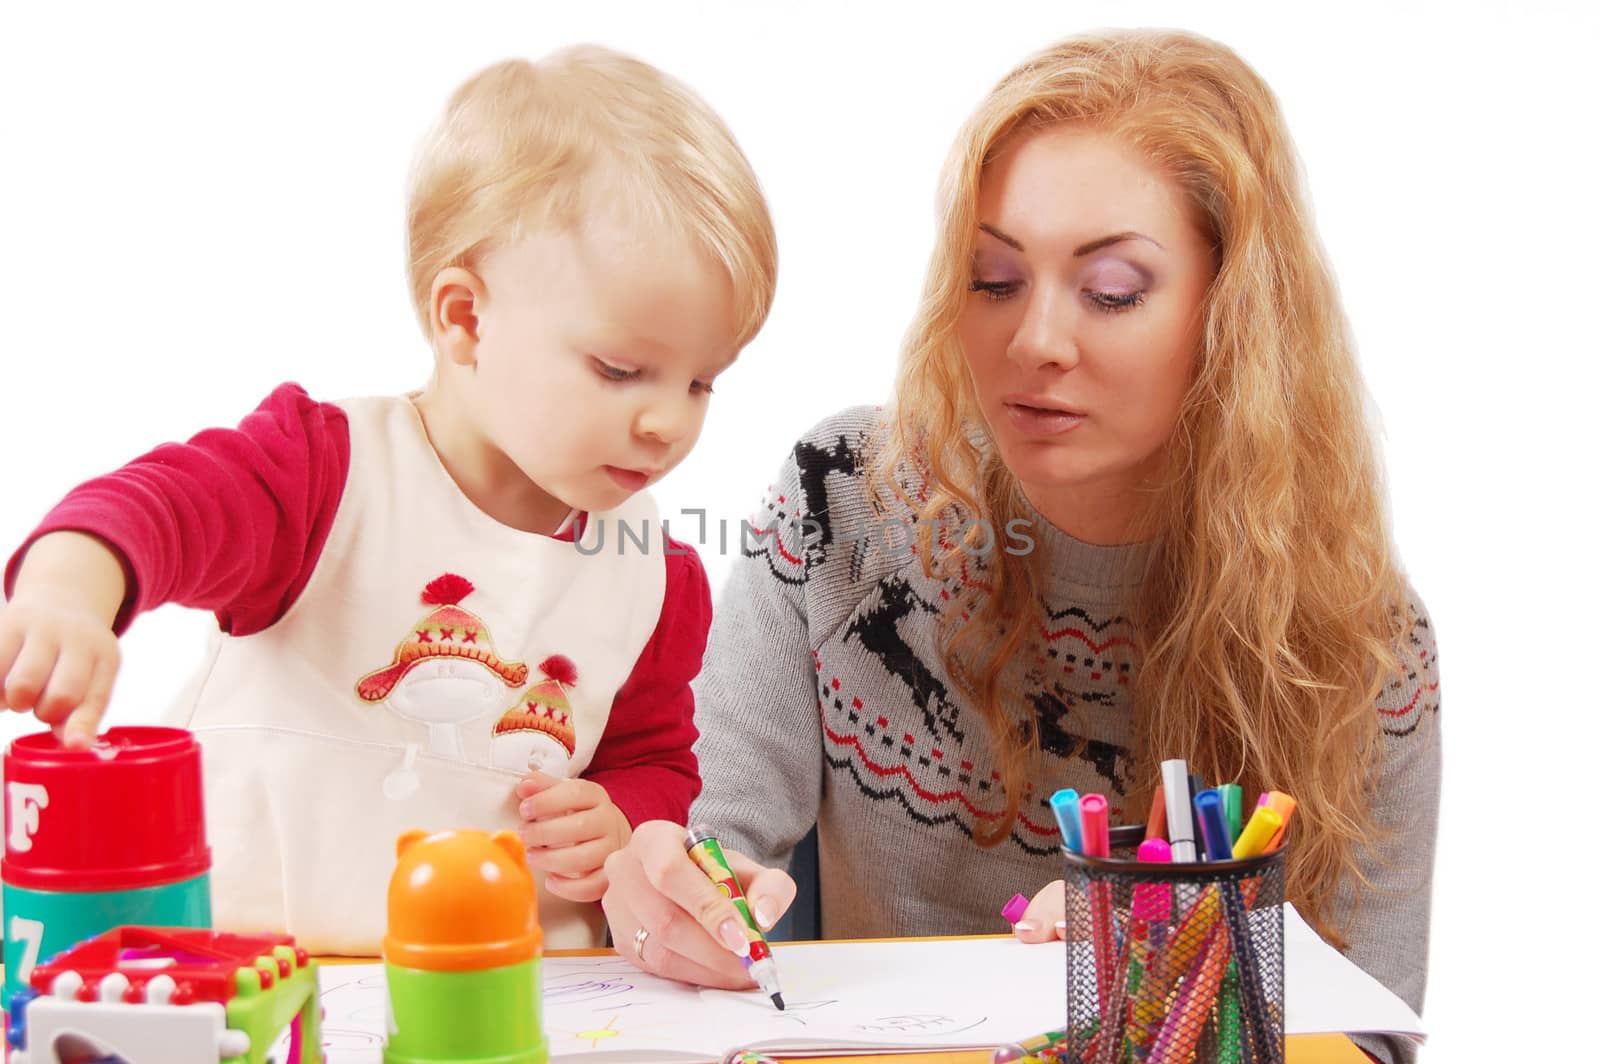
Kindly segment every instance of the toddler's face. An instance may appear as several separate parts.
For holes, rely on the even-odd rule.
[[[611,508],[666,474],[687,455],[701,433],[713,380],[738,354],[733,287],[725,269],[690,240],[592,212],[572,229],[543,231],[485,256],[477,268],[488,292],[477,307],[478,339],[473,404],[484,438],[542,490],[568,506],[590,512]]]

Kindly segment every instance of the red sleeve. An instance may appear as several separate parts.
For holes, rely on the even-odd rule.
[[[689,685],[701,668],[712,612],[709,584],[701,562],[691,546],[668,539],[665,596],[657,626],[630,675],[616,695],[605,731],[583,776],[601,785],[633,826],[655,818],[686,824],[690,805],[701,789],[698,767],[692,747],[698,734],[693,723],[694,697]]]
[[[33,540],[50,531],[73,530],[95,534],[122,555],[130,585],[114,626],[119,635],[138,613],[168,602],[214,611],[223,630],[239,636],[266,629],[287,611],[313,572],[342,495],[349,465],[349,428],[342,409],[311,400],[297,384],[279,386],[235,429],[207,429],[183,444],[166,443],[118,470],[79,486],[51,511],[6,565],[5,585],[8,595],[24,552]]]

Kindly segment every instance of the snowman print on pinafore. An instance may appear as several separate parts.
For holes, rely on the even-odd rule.
[[[421,595],[423,604],[434,607],[397,647],[392,663],[359,679],[356,692],[365,703],[382,705],[402,718],[427,724],[429,754],[454,761],[465,760],[461,728],[467,722],[491,714],[505,705],[508,690],[515,691],[527,680],[527,664],[503,660],[496,652],[484,621],[459,603],[475,589],[469,580],[449,572],[430,582]],[[420,747],[408,743],[400,763],[384,782],[385,795],[399,800],[415,793],[418,781],[412,767]]]

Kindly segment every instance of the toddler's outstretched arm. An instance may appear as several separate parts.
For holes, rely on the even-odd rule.
[[[266,629],[288,610],[312,573],[340,502],[349,465],[349,432],[344,409],[312,400],[297,386],[287,383],[276,390],[234,429],[205,429],[185,443],[165,443],[120,468],[76,487],[50,513],[4,569],[11,601],[0,612],[0,701],[13,711],[34,711],[74,747],[91,744],[106,707],[120,659],[116,638],[139,613],[167,602],[213,611],[221,630],[237,637]]]
[[[0,610],[0,679],[6,706],[15,712],[33,711],[40,720],[53,726],[68,746],[86,747],[92,743],[107,706],[121,658],[113,626],[128,587],[122,558],[99,538],[81,532],[59,531],[42,536],[30,546],[20,566],[10,600]]]

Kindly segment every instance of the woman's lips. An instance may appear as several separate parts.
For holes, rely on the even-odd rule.
[[[1084,414],[1058,406],[1043,405],[1017,400],[1005,400],[1004,406],[1013,426],[1025,434],[1036,436],[1053,436],[1068,432],[1080,425],[1086,418]]]

